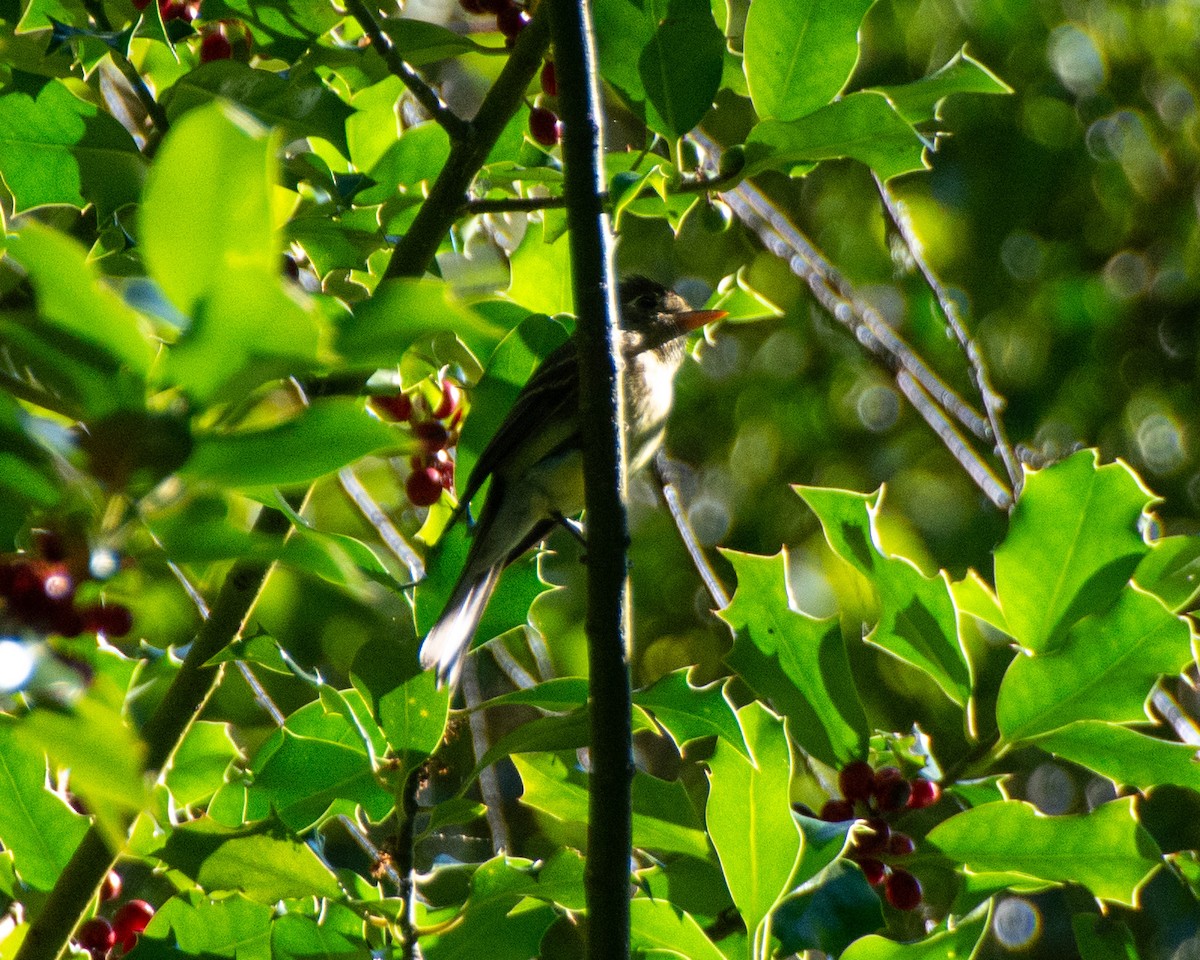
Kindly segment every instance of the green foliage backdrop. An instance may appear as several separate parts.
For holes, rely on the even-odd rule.
[[[706,588],[648,474],[631,484],[636,756],[631,946],[636,956],[755,959],[817,951],[854,960],[964,956],[1186,957],[1200,947],[1200,784],[1193,614],[1200,560],[1197,366],[1200,26],[1191,3],[898,0],[593,0],[606,112],[606,173],[622,272],[647,274],[730,316],[691,346],[668,436],[672,491],[719,588]],[[579,957],[585,905],[588,722],[581,546],[564,533],[509,569],[481,627],[470,712],[417,669],[416,649],[448,593],[467,546],[453,497],[522,385],[573,324],[554,81],[546,79],[547,31],[539,4],[207,0],[139,6],[127,0],[0,0],[0,898],[0,959],[42,960],[69,948],[141,957],[308,958],[322,956]],[[137,898],[156,912],[136,944],[118,910]],[[873,795],[852,796],[846,772],[864,760],[876,769]],[[1012,446],[983,421],[989,374]],[[946,391],[912,385],[917,354]],[[948,333],[947,303],[971,332],[966,348]],[[95,896],[114,858],[124,893]],[[95,943],[98,916],[115,919],[118,943]]]

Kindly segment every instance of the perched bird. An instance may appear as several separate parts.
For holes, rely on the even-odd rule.
[[[577,354],[572,340],[549,354],[515,400],[514,406],[485,448],[468,479],[459,501],[467,505],[490,476],[491,486],[476,526],[463,570],[439,618],[425,638],[419,655],[424,669],[436,669],[439,684],[456,685],[465,655],[503,569],[547,536],[556,524],[583,511],[584,501]],[[726,315],[723,311],[693,311],[677,293],[647,278],[634,276],[621,282],[619,289],[621,315],[620,348],[624,366],[628,461],[631,472],[645,465],[660,446],[673,400],[673,380],[685,356],[684,334]]]

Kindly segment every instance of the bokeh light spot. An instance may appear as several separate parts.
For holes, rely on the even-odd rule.
[[[1106,70],[1103,58],[1092,38],[1076,25],[1065,24],[1055,29],[1050,36],[1047,48],[1050,65],[1065,87],[1077,96],[1083,97],[1095,94],[1105,80]]]
[[[12,638],[0,639],[0,693],[13,693],[23,688],[32,675],[35,663],[35,658],[30,646]]]
[[[1035,905],[1020,897],[1008,897],[1001,900],[995,908],[992,925],[994,934],[1001,945],[1010,950],[1021,950],[1030,948],[1039,938],[1041,931],[1041,915]]]
[[[1052,762],[1046,762],[1039,765],[1030,773],[1026,788],[1027,799],[1045,814],[1056,815],[1067,813],[1075,804],[1078,791],[1073,780],[1061,766]]]

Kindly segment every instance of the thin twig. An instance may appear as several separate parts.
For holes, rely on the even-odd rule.
[[[671,515],[681,539],[712,600],[715,609],[723,609],[729,605],[731,599],[704,553],[703,549],[696,537],[680,498],[676,478],[681,466],[660,450],[654,459],[653,468],[660,491]]]
[[[494,764],[480,771],[479,785],[492,838],[493,853],[498,854],[511,848],[509,828],[504,812],[503,795]],[[473,749],[477,765],[486,756],[491,746],[485,710],[470,709],[467,714]],[[464,699],[470,708],[484,702],[478,676],[478,657],[471,656],[466,658],[462,678]]]
[[[338,472],[339,482],[344,491],[360,512],[376,531],[384,543],[408,569],[411,579],[415,582],[425,578],[425,568],[422,560],[391,521],[383,509],[366,489],[351,468],[344,468]]]
[[[914,261],[930,289],[934,294],[948,323],[967,359],[969,372],[982,403],[995,440],[995,451],[1004,464],[1015,497],[1020,491],[1024,476],[1022,467],[1007,437],[1002,420],[1004,400],[992,387],[986,365],[975,342],[968,334],[957,305],[930,266],[905,205],[892,192],[877,174],[873,174],[879,192],[889,217],[903,239]]]
[[[998,509],[1007,510],[1013,506],[1012,494],[987,463],[975,451],[920,383],[903,369],[896,376],[896,383],[901,392],[938,436],[946,448],[955,458],[979,488]]]
[[[155,98],[138,70],[124,54],[116,50],[111,50],[111,58],[126,80],[152,121],[157,140],[151,141],[148,137],[146,153],[153,153],[151,142],[156,143],[166,134],[171,124],[164,109]]]
[[[401,57],[390,37],[382,30],[376,18],[363,0],[344,0],[346,10],[353,16],[385,61],[391,73],[400,79],[434,121],[446,131],[452,142],[463,142],[471,137],[471,126],[451,110],[432,87]]]
[[[560,209],[566,206],[565,196],[548,196],[546,197],[519,197],[470,200],[463,205],[459,215],[475,215],[491,213],[526,212],[535,212],[548,209]]]
[[[472,182],[512,117],[523,103],[525,93],[542,63],[549,41],[549,31],[546,10],[553,3],[542,3],[521,33],[500,75],[490,89],[470,126],[471,136],[453,143],[447,161],[410,227],[396,244],[385,272],[385,278],[416,277],[423,275],[433,260],[442,241],[455,222]]]
[[[340,814],[337,819],[355,841],[363,852],[382,870],[395,887],[399,890],[403,886],[401,877],[388,858],[384,857],[379,849],[359,826],[345,814]]]

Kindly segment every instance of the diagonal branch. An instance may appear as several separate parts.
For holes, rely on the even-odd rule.
[[[386,63],[390,72],[399,78],[426,111],[447,133],[453,143],[468,140],[471,134],[470,125],[451,110],[442,100],[436,92],[400,55],[393,41],[381,28],[376,18],[363,0],[344,0],[346,11],[352,15]]]

